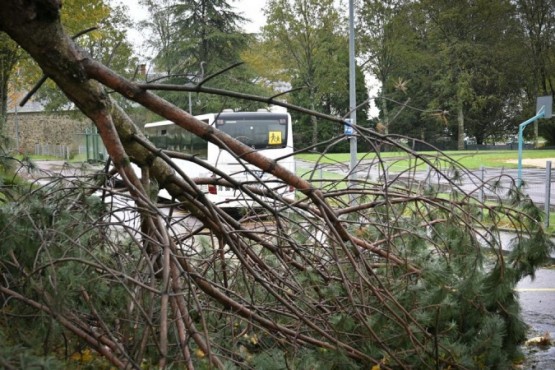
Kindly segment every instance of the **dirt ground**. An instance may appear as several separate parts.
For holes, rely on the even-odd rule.
[[[530,167],[545,168],[546,166],[546,162],[551,160],[552,164],[552,168],[554,167],[555,163],[555,158],[541,158],[539,159],[523,159],[522,161],[522,165],[525,166]],[[509,163],[518,163],[518,160],[510,160],[506,162]]]

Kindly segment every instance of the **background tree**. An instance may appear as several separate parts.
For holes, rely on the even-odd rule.
[[[439,61],[430,38],[431,26],[417,2],[397,1],[369,1],[361,3],[359,14],[359,47],[366,71],[377,78],[380,84],[380,90],[377,102],[379,110],[379,121],[375,129],[384,133],[400,133],[432,143],[444,149],[451,139],[446,133],[447,123],[442,113],[443,109],[434,108],[432,103],[438,95],[432,77],[438,69]]]
[[[95,29],[76,38],[76,42],[94,58],[100,60],[111,68],[127,78],[132,78],[138,66],[138,60],[134,53],[133,48],[126,32],[133,24],[129,16],[129,8],[124,5],[110,7],[102,0],[84,2],[75,0],[64,3],[62,17],[63,24],[71,35],[76,35],[86,30]],[[47,109],[57,110],[67,107],[68,100],[50,80],[38,91],[37,98],[47,103]],[[128,108],[126,100],[114,96],[122,105]]]
[[[242,61],[241,55],[254,40],[253,36],[241,31],[241,25],[246,21],[231,6],[227,0],[210,1],[206,0],[184,1],[168,0],[163,2],[144,0],[142,4],[146,5],[151,17],[143,25],[153,37],[146,42],[153,49],[155,70],[153,78],[160,77],[160,73],[168,77],[163,80],[168,83],[197,84],[204,78]],[[210,86],[221,88],[235,87],[245,92],[259,93],[265,90],[255,83],[257,77],[247,65],[241,65],[228,73],[209,82]],[[251,110],[258,105],[246,102],[234,103],[223,99],[206,95],[195,96],[195,114],[218,111],[224,108],[245,109],[250,105]],[[189,102],[184,94],[162,93],[161,96],[182,107],[188,107]]]
[[[72,0],[65,1],[61,15],[61,20],[69,35],[79,35],[75,41],[92,56],[101,60],[119,73],[127,77],[132,77],[137,66],[137,59],[134,54],[131,44],[127,37],[127,30],[132,23],[128,15],[129,9],[125,6],[116,6],[112,8],[103,0],[87,1]],[[48,110],[68,109],[68,99],[56,86],[52,81],[47,80],[38,91],[34,98],[45,104]],[[25,77],[20,86],[23,91],[30,89],[43,73],[31,59],[20,59],[18,66],[21,70],[21,75]],[[126,101],[116,97],[124,106]]]
[[[394,100],[397,105],[410,99],[411,105],[422,110],[404,110],[391,125],[395,132],[413,132],[414,136],[432,140],[443,137],[449,141],[455,139],[458,148],[463,150],[465,135],[474,136],[480,144],[488,137],[499,137],[514,129],[522,102],[522,88],[526,85],[527,75],[521,52],[524,39],[518,23],[514,7],[510,1],[490,2],[483,1],[450,3],[424,0],[417,2],[365,2],[361,10],[362,48],[372,72],[382,81],[382,93]],[[380,106],[382,123],[389,128],[385,113],[395,105],[384,103]]]
[[[145,36],[143,45],[152,51],[156,65],[157,72],[167,75],[171,75],[179,61],[170,59],[176,56],[171,50],[172,46],[177,38],[174,26],[176,22],[174,14],[171,7],[178,2],[174,0],[163,0],[157,1],[143,0],[139,3],[147,8],[149,15],[148,19],[140,23],[139,26]]]
[[[306,115],[293,112],[292,116],[295,118],[295,141],[299,143],[314,143],[315,136],[313,121],[316,121],[318,129],[316,135],[316,140],[319,142],[331,140],[342,136],[344,132],[344,125],[328,122],[321,122]],[[349,100],[348,85],[346,88],[343,83],[336,82],[336,84],[344,87],[321,93],[317,108],[329,115],[340,117],[344,117],[349,110]],[[356,96],[356,100],[361,107],[357,111],[357,125],[368,128],[373,125],[372,120],[368,118],[369,110],[369,97],[364,75],[361,68],[357,66],[355,72]],[[310,106],[311,103],[309,89],[300,89],[293,91],[289,94],[291,102],[303,106]],[[349,141],[343,140],[326,147],[326,152],[349,152]],[[336,53],[340,61],[343,61],[344,65],[348,67],[348,50],[338,50]],[[363,141],[357,146],[360,152],[371,150]],[[348,82],[348,70],[343,72],[347,74],[335,75],[338,81],[341,77]],[[297,86],[302,85],[302,81],[293,80],[293,86]],[[342,45],[347,45],[347,39]],[[319,149],[324,149],[321,145]]]
[[[422,9],[430,21],[431,28],[430,39],[439,62],[435,65],[439,67],[432,79],[438,92],[436,106],[449,110],[452,119],[457,124],[449,127],[456,133],[458,149],[464,149],[464,139],[467,134],[476,137],[478,143],[483,143],[489,129],[502,122],[506,107],[514,106],[514,97],[518,95],[523,82],[522,74],[515,74],[519,66],[515,51],[521,43],[519,28],[515,21],[514,7],[509,1],[489,2],[485,1],[471,2],[459,2],[454,7],[452,3],[421,1]]]
[[[380,107],[381,125],[379,131],[388,134],[390,117],[388,103],[391,103],[385,97],[393,87],[393,81],[397,76],[397,81],[402,78],[396,73],[399,73],[399,64],[404,58],[402,54],[409,44],[405,38],[412,33],[402,30],[405,23],[399,14],[407,1],[392,0],[394,1],[365,1],[360,4],[358,16],[356,35],[358,53],[364,60],[362,64],[367,72],[376,77],[381,86],[380,94],[382,98],[377,101]]]
[[[281,65],[286,75],[290,76],[288,81],[293,87],[302,89],[292,95],[293,101],[297,104],[306,106],[313,110],[319,110],[334,115],[342,116],[348,112],[348,105],[339,105],[345,103],[339,96],[348,96],[348,55],[346,30],[340,27],[343,21],[332,0],[319,1],[309,0],[272,0],[268,2],[266,12],[267,24],[263,29],[262,37],[266,44],[274,46],[275,53],[271,55],[280,61],[274,64]],[[322,126],[316,117],[298,117],[296,131],[301,141],[315,144],[324,139],[328,139],[339,132],[343,127]],[[365,101],[367,95],[364,81],[360,74],[357,82],[359,103]],[[363,122],[366,114],[363,112],[360,116]]]
[[[15,67],[21,56],[19,48],[6,34],[0,33],[0,134],[2,134],[7,115],[8,107],[8,98],[10,94],[10,85],[9,83],[13,75]]]
[[[532,92],[533,98],[539,95],[546,95],[553,94],[555,90],[555,86],[553,80],[553,48],[551,45],[554,38],[555,26],[555,5],[552,1],[544,0],[519,0],[515,1],[520,21],[526,36],[526,49],[530,54],[528,55],[529,67],[532,73],[534,87],[535,91]]]
[[[535,103],[538,96],[554,94],[555,87],[554,83],[555,73],[555,52],[552,46],[555,39],[555,4],[548,0],[519,0],[515,2],[525,37],[524,49],[526,53],[526,67],[529,77],[525,90],[528,103],[525,118],[535,115]],[[552,119],[539,124],[534,122],[534,138],[538,139],[539,131],[551,146],[555,143],[555,124]]]

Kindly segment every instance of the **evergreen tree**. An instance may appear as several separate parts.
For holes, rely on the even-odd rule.
[[[458,149],[463,149],[465,136],[475,136],[480,144],[488,137],[499,136],[514,130],[518,108],[522,106],[522,87],[526,85],[527,75],[522,56],[523,39],[521,29],[516,21],[515,9],[509,1],[493,2],[444,2],[422,0],[418,2],[393,1],[387,2],[365,2],[361,12],[361,31],[363,35],[363,49],[371,71],[382,81],[382,94],[386,99],[379,105],[384,126],[398,133],[409,133],[413,136],[431,141],[436,137],[456,141]],[[398,106],[410,99],[410,105],[421,109],[410,112],[406,110],[390,123],[387,117],[397,115]],[[396,109],[390,114],[389,109]]]
[[[148,42],[153,49],[155,69],[167,77],[162,82],[168,83],[197,84],[207,77],[242,61],[241,53],[247,49],[254,37],[242,31],[240,26],[246,20],[234,11],[226,0],[209,1],[205,0],[185,1],[166,0],[162,2],[149,0],[145,0],[141,3],[146,5],[151,15],[151,19],[142,23],[149,29],[153,37]],[[209,82],[209,86],[243,92],[259,93],[266,92],[255,85],[256,75],[246,66],[242,65],[229,71]],[[246,104],[232,103],[228,100],[207,95],[194,96],[195,109],[193,113],[197,114],[220,110],[224,108],[248,109]],[[189,106],[189,96],[179,93],[166,93],[162,95],[174,103],[184,108]]]

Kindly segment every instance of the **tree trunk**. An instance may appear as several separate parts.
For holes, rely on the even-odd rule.
[[[389,131],[388,127],[390,122],[389,121],[389,113],[387,105],[387,100],[382,98],[383,123],[383,127],[384,125],[383,132],[381,132],[385,135],[388,135]],[[382,83],[383,86],[385,86],[385,83]],[[385,92],[384,95],[385,97]]]
[[[311,139],[314,150],[316,150],[316,146],[318,143],[318,120],[315,116],[311,116],[312,134],[312,139]],[[314,94],[312,90],[311,88],[310,99],[310,109],[315,112],[316,106],[314,102]]]
[[[3,133],[5,125],[7,121],[7,94],[5,94],[5,90],[6,86],[5,85],[0,83],[0,90],[1,88],[0,95],[0,133]]]
[[[4,129],[4,124],[7,120],[8,104],[8,82],[10,74],[10,69],[8,69],[8,62],[4,58],[0,58],[0,133],[2,133]]]
[[[534,148],[537,148],[538,146],[539,130],[538,121],[536,120],[533,125],[534,133]]]
[[[463,106],[462,102],[459,102],[458,107],[457,121],[458,125],[458,133],[457,146],[458,150],[463,150],[465,149],[464,142],[465,135],[464,128],[464,117]]]

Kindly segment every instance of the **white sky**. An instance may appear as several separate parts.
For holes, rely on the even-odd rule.
[[[239,14],[240,14],[250,21],[244,25],[245,31],[251,33],[258,32],[265,23],[265,18],[263,10],[266,4],[266,0],[230,0],[229,4],[237,9]],[[108,0],[114,3],[122,2],[129,7],[131,16],[136,22],[146,18],[148,15],[144,8],[138,4],[138,0]],[[131,30],[129,34],[133,43],[135,44],[135,48],[139,54],[148,54],[148,52],[141,48],[142,38],[145,37],[136,30]],[[372,76],[366,76],[370,79],[368,82],[371,89],[371,95],[375,95],[378,85],[376,81]],[[376,115],[377,111],[372,101],[372,115]]]
[[[231,3],[243,16],[251,21],[251,23],[245,24],[245,31],[250,32],[258,32],[261,27],[265,24],[265,19],[263,11],[266,1],[264,0],[236,0]]]
[[[237,9],[238,13],[251,21],[246,23],[245,22],[244,27],[246,32],[253,33],[258,32],[265,23],[265,19],[263,11],[263,7],[265,6],[266,0],[230,0],[230,5]],[[138,0],[110,0],[115,3],[124,2],[129,8],[131,17],[136,21],[145,19],[148,15],[145,9],[139,5]],[[134,41],[137,42],[140,37],[138,31],[133,30],[130,34]]]
[[[266,4],[266,0],[230,0],[229,4],[235,8],[237,12],[248,20],[243,26],[246,32],[253,33],[257,33],[265,23],[265,17],[263,12],[263,8]],[[113,3],[124,3],[130,10],[130,15],[133,20],[136,21],[144,20],[148,15],[146,9],[140,5],[138,0],[107,0]],[[141,34],[138,30],[133,30],[129,30],[129,36],[137,53],[142,55],[148,59],[149,51],[142,48],[142,40],[145,34]]]

